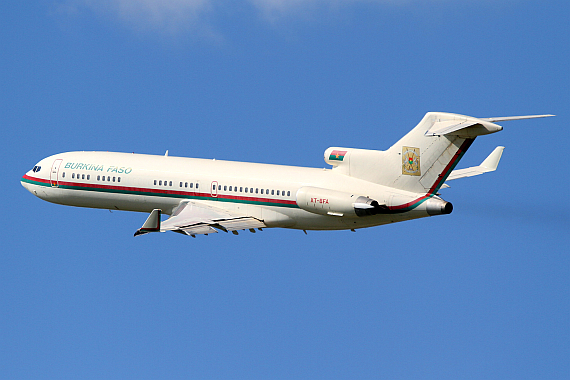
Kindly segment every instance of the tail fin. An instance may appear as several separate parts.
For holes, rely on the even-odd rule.
[[[329,148],[325,153],[325,161],[334,166],[334,169],[344,174],[379,184],[417,193],[436,193],[477,136],[493,133],[502,130],[502,127],[489,121],[472,117],[449,113],[431,112],[426,114],[419,124],[389,149],[385,151],[341,148]]]

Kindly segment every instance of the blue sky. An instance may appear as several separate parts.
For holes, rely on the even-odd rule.
[[[138,379],[155,378],[372,379],[566,379],[570,377],[570,287],[568,179],[568,111],[570,103],[570,5],[564,1],[397,1],[321,1],[109,0],[54,0],[33,2],[3,2],[0,6],[0,114],[5,183],[0,286],[0,374],[8,379]],[[498,145],[506,146],[499,170],[482,176],[455,181],[441,195],[456,207],[450,215],[349,232],[308,232],[280,230],[190,238],[171,233],[132,237],[147,217],[143,214],[74,208],[49,204],[30,195],[18,181],[40,159],[59,152],[78,150],[119,151],[213,158],[317,167],[326,167],[321,155],[331,145],[385,150],[431,111],[446,111],[482,117],[553,113],[557,118],[503,122],[504,131],[477,139],[458,167],[477,165]]]

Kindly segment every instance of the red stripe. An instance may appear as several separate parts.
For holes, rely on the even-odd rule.
[[[410,207],[414,204],[423,200],[426,198],[433,196],[433,194],[429,194],[429,193],[425,195],[412,201],[402,205],[394,206],[389,207],[390,210],[397,210],[405,208]]]
[[[224,195],[218,194],[217,198],[208,193],[192,192],[172,190],[167,190],[144,188],[96,184],[82,183],[61,181],[58,181],[59,186],[66,186],[88,188],[105,190],[112,190],[136,192],[171,195],[179,195],[193,197],[212,197],[212,199],[228,199],[250,201],[255,202],[276,203],[281,204],[296,205],[296,201],[278,199],[255,197]],[[49,180],[24,175],[23,178],[32,181],[50,184]]]
[[[210,193],[189,192],[172,190],[164,190],[145,188],[128,187],[118,186],[100,185],[71,182],[58,181],[59,185],[64,186],[69,186],[99,189],[103,189],[138,192],[143,192],[155,194],[178,195],[194,197],[211,197],[214,199],[222,199],[239,200],[255,202],[260,202],[296,205],[295,201],[267,198],[225,195],[218,194],[217,197],[212,197]],[[449,175],[449,171],[457,161],[460,156],[467,150],[473,141],[473,139],[466,139],[438,177],[428,192],[428,193],[410,202],[400,205],[388,207],[391,210],[398,210],[407,208],[427,198],[432,197]],[[39,178],[31,177],[25,174],[22,178],[38,182],[50,184],[50,181]],[[330,155],[337,154],[344,156],[347,151],[340,151],[334,150]]]
[[[441,185],[447,178],[449,174],[449,170],[456,164],[458,159],[469,147],[472,143],[474,139],[466,139],[462,144],[451,160],[441,173],[439,174],[437,179],[433,185],[430,189],[428,193],[433,193],[441,187]]]
[[[50,182],[49,180],[41,179],[42,178],[31,177],[26,174],[26,175],[23,176],[23,179],[26,179],[38,182],[45,183],[49,184]]]

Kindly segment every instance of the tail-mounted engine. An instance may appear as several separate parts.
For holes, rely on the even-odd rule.
[[[296,202],[301,209],[317,214],[339,216],[365,216],[381,214],[389,211],[386,205],[382,204],[368,197],[327,189],[312,187],[302,187],[297,191],[296,198]]]

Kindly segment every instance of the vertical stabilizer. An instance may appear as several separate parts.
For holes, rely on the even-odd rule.
[[[329,148],[325,153],[325,160],[334,166],[334,170],[340,173],[384,185],[408,191],[420,193],[436,193],[477,136],[493,133],[502,130],[502,127],[489,121],[462,115],[447,113],[431,112],[426,114],[419,124],[390,148],[384,151],[343,148]]]

